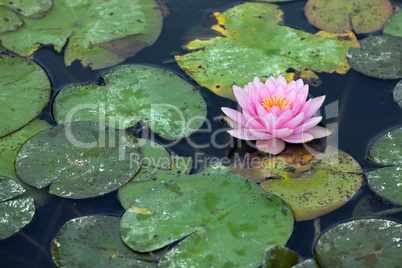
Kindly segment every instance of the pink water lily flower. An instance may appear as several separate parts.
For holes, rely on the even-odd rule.
[[[330,135],[332,132],[328,129],[316,125],[322,120],[321,116],[312,117],[322,105],[326,96],[322,96],[306,101],[308,94],[308,84],[305,85],[301,79],[287,83],[283,75],[276,78],[270,77],[264,84],[257,77],[243,89],[237,86],[233,86],[234,94],[243,112],[240,112],[223,106],[222,110],[228,118],[234,121],[230,124],[233,129],[227,132],[237,138],[245,140],[256,140],[257,149],[263,152],[267,152],[273,154],[277,154],[283,151],[285,147],[285,142],[292,143],[303,143]]]

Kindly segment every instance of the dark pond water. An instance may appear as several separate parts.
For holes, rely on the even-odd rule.
[[[323,124],[336,126],[338,140],[331,143],[348,153],[358,161],[365,172],[377,167],[367,160],[369,146],[377,136],[385,131],[402,125],[402,117],[401,108],[392,100],[392,90],[399,80],[384,80],[371,78],[350,70],[346,75],[328,74],[318,74],[323,83],[318,88],[310,87],[311,96],[327,95],[324,105],[334,103],[339,108],[335,114],[324,114]],[[73,218],[86,215],[108,215],[121,216],[124,211],[117,199],[117,191],[103,196],[82,200],[72,200],[54,197],[42,206],[38,207],[32,222],[17,234],[0,242],[0,259],[2,267],[54,267],[50,253],[50,243],[64,223]],[[214,34],[201,27],[208,24],[208,15],[212,12],[221,11],[243,2],[226,0],[165,0],[165,4],[170,8],[170,15],[164,19],[164,24],[161,35],[154,45],[143,50],[133,57],[126,60],[123,64],[146,64],[168,69],[199,88],[208,105],[208,117],[212,119],[221,114],[220,106],[237,107],[234,102],[220,97],[201,87],[189,78],[175,63],[173,55],[186,53],[181,47],[187,41],[200,37],[207,37]],[[65,68],[62,54],[58,54],[50,47],[45,47],[34,53],[34,60],[46,69],[53,86],[53,98],[57,92],[67,84],[76,83],[97,82],[99,74],[108,70],[93,71],[84,68],[76,61],[71,67]],[[313,244],[315,236],[314,221],[309,221],[296,223],[294,232],[287,245],[303,257],[308,258],[313,256]],[[278,4],[285,14],[285,24],[314,34],[318,30],[306,21],[303,11],[305,0]],[[372,195],[365,180],[361,190],[354,198],[341,208],[319,218],[322,231],[350,218],[353,209],[359,199],[368,194]],[[172,147],[168,148],[171,153],[195,157],[195,152],[184,140]],[[219,158],[226,157],[233,148],[217,149],[210,147],[200,151],[206,158],[214,156]],[[191,139],[200,144],[208,144],[211,138],[209,133],[194,133]],[[51,101],[40,117],[54,124],[51,113]],[[378,198],[373,198],[378,210],[394,208],[391,204],[386,204]],[[384,215],[383,218],[402,221],[402,213]],[[225,126],[218,119],[212,124],[213,131]],[[218,141],[224,143],[228,135],[223,133],[217,137]],[[192,172],[197,171],[204,162],[198,161]],[[141,136],[141,130],[134,127],[132,130],[137,136]],[[161,144],[167,143],[163,139],[155,138]],[[360,40],[368,35],[358,36]]]

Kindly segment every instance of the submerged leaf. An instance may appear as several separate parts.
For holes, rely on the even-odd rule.
[[[355,70],[369,76],[378,78],[389,79],[402,78],[402,46],[400,45],[402,42],[402,37],[390,36],[382,35],[384,36],[374,36],[361,40],[361,49],[352,47],[347,51],[346,57],[351,67]]]
[[[128,209],[135,199],[156,186],[167,181],[190,173],[192,166],[192,158],[172,156],[160,145],[148,140],[139,139],[138,142],[142,144],[143,164],[138,173],[125,185],[118,190],[118,198],[124,208]]]
[[[146,262],[140,259],[148,259],[152,260],[151,256],[134,252],[122,242],[119,234],[120,218],[109,216],[88,216],[73,219],[67,222],[59,231],[51,246],[52,258],[58,267],[75,267],[79,268],[86,267],[90,268],[95,267],[110,267],[112,268],[117,267],[156,267],[155,263]]]
[[[265,268],[291,267],[296,264],[297,264],[298,260],[298,254],[291,250],[285,247],[278,245],[273,245],[264,249],[264,261],[262,267]]]
[[[25,143],[19,152],[16,161],[16,170],[19,177],[25,182],[40,189],[45,187],[51,183],[49,192],[59,196],[71,198],[86,198],[101,195],[117,189],[129,181],[140,168],[141,158],[141,151],[134,136],[126,131],[112,129],[104,125],[89,121],[80,121],[55,126],[40,133]]]
[[[232,171],[236,174],[243,176],[259,183],[264,190],[280,197],[287,202],[294,212],[296,221],[309,220],[328,213],[338,208],[344,204],[358,192],[362,183],[362,171],[359,164],[348,154],[332,146],[317,150],[304,145],[294,145],[287,147],[283,153],[271,158],[264,158],[258,157],[249,161],[254,165],[250,167],[236,163],[231,166]],[[258,159],[261,165],[256,165]]]
[[[310,0],[306,3],[305,10],[305,14],[310,23],[323,30],[331,32],[340,32],[340,33],[352,31],[352,29],[357,33],[369,33],[381,29],[393,12],[391,3],[387,0],[339,0],[335,1],[323,0]]]
[[[394,267],[400,260],[402,237],[401,231],[402,225],[393,221],[381,219],[359,219],[340,224],[332,228],[321,236],[318,240],[314,248],[315,254],[320,266],[325,267]]]
[[[315,35],[297,30],[286,26],[276,26],[282,21],[281,16],[283,12],[275,5],[264,3],[244,3],[228,10],[223,13],[213,13],[218,23],[211,27],[226,37],[217,37],[207,40],[195,40],[186,45],[187,49],[197,51],[180,56],[174,57],[182,69],[200,84],[210,89],[219,95],[234,99],[232,89],[233,85],[243,86],[255,77],[266,78],[283,74],[288,80],[302,78],[310,84],[317,85],[321,82],[313,71],[322,72],[332,72],[345,73],[350,68],[345,58],[345,54],[348,48],[360,46],[353,33],[337,35],[319,32]]]
[[[127,58],[133,56],[145,47],[152,45],[160,34],[162,23],[162,15],[154,0],[80,0],[76,1],[62,0],[54,0],[53,8],[43,18],[37,19],[23,18],[25,24],[18,31],[0,34],[0,39],[3,46],[9,50],[23,56],[31,55],[41,44],[48,45],[54,45],[56,51],[60,52],[66,44],[65,57],[65,64],[69,65],[75,60],[80,60],[84,66],[89,66],[95,69],[99,69],[111,66],[121,62]]]
[[[284,245],[289,238],[293,228],[293,216],[288,206],[280,199],[273,195],[264,194],[256,184],[238,176],[218,174],[210,176],[200,175],[194,175],[181,177],[160,185],[147,192],[135,200],[132,206],[146,208],[152,214],[146,215],[138,214],[129,209],[122,215],[121,228],[121,235],[124,242],[134,250],[145,252],[164,247],[180,239],[185,238],[180,243],[167,253],[159,263],[160,267],[220,267],[225,266],[256,267],[262,263],[263,257],[263,249],[267,246],[275,244]]]
[[[105,82],[104,87],[93,83],[84,86],[75,84],[70,85],[61,90],[54,100],[53,111],[57,123],[85,120],[91,120],[107,124],[113,127],[123,129],[134,126],[139,120],[143,121],[155,132],[167,139],[176,139],[187,136],[199,128],[204,122],[206,114],[206,103],[196,88],[191,85],[172,72],[158,68],[140,65],[123,65],[113,69],[102,77]]]
[[[4,136],[22,127],[38,116],[47,104],[49,100],[51,92],[51,85],[48,77],[45,71],[37,64],[33,61],[25,58],[15,57],[4,55],[0,55],[0,72],[2,77],[0,81],[0,106],[2,110],[2,114],[0,118],[0,137]]]

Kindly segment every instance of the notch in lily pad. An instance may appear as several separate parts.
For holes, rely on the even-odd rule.
[[[122,65],[113,69],[102,77],[106,85],[98,85],[93,83],[86,85],[72,84],[62,89],[56,97],[53,106],[53,114],[58,124],[66,122],[90,120],[100,122],[116,128],[123,129],[131,127],[141,120],[145,123],[155,132],[166,139],[172,140],[188,136],[203,125],[207,112],[205,101],[197,89],[172,72],[159,68],[141,65]]]
[[[293,215],[289,207],[277,196],[264,193],[256,184],[239,176],[219,174],[208,175],[196,174],[198,175],[183,176],[161,184],[137,198],[122,217],[120,230],[122,239],[128,246],[137,251],[146,252],[165,247],[177,241],[182,240],[165,254],[158,264],[161,267],[191,267],[195,264],[201,267],[220,267],[225,266],[256,267],[263,262],[263,249],[267,246],[275,244],[284,245],[289,238],[293,230]]]
[[[126,131],[114,129],[99,123],[90,121],[78,121],[59,125],[43,131],[26,142],[17,155],[16,164],[16,170],[19,177],[26,183],[40,189],[50,185],[49,193],[68,198],[88,198],[108,193],[120,187],[130,180],[140,168],[142,157],[141,150],[135,137]]]
[[[320,146],[311,146],[315,143],[309,143],[304,146],[299,144],[295,145],[290,145],[280,154],[271,158],[251,155],[244,163],[233,163],[230,167],[233,173],[242,176],[259,183],[260,187],[269,193],[275,194],[287,202],[294,212],[296,221],[310,220],[330,212],[342,206],[356,194],[360,188],[362,183],[362,171],[360,165],[348,154],[335,147],[331,146],[324,147]]]
[[[384,133],[374,141],[370,148],[369,159],[370,160],[378,164],[386,166],[366,173],[370,189],[382,198],[391,202],[397,205],[402,205],[401,189],[402,185],[402,127],[393,129]]]
[[[115,65],[134,55],[142,49],[151,45],[155,42],[161,31],[163,20],[161,11],[154,0],[133,0],[83,1],[57,0],[43,18],[36,18],[20,17],[24,23],[15,31],[0,34],[0,40],[3,46],[9,50],[22,56],[29,56],[42,45],[53,45],[56,51],[60,52],[65,47],[65,63],[68,67],[73,61],[78,60],[85,66],[89,66],[93,69],[100,69]],[[24,2],[35,8],[39,7],[39,3],[52,3],[52,0],[23,0],[13,2]]]
[[[319,0],[309,0],[304,8],[306,16],[310,23],[320,29],[331,32],[338,32],[340,33],[354,31],[359,34],[372,32],[382,29],[384,24],[393,13],[393,9],[391,3],[387,0],[339,0],[335,1]]]
[[[321,267],[394,267],[400,260],[402,237],[401,231],[402,225],[394,221],[382,219],[361,219],[354,220],[340,224],[332,228],[319,237],[314,248],[316,258]]]
[[[30,223],[35,213],[34,199],[25,197],[18,197],[22,194],[27,190],[17,182],[12,179],[4,177],[0,177],[0,239],[4,239],[14,234],[29,223]]]
[[[91,268],[101,265],[103,267],[130,267],[149,268],[156,267],[155,259],[151,255],[134,252],[121,241],[119,229],[120,225],[120,218],[111,216],[86,216],[73,219],[64,224],[53,241],[51,246],[52,258],[58,267],[75,267],[79,268],[86,267]]]
[[[185,48],[192,51],[188,54],[175,56],[176,61],[184,71],[201,85],[221,96],[235,99],[232,90],[233,84],[243,86],[255,77],[260,77],[264,81],[271,76],[284,75],[288,81],[300,78],[311,85],[318,86],[321,82],[315,72],[335,72],[345,74],[350,68],[345,58],[345,54],[349,47],[360,47],[353,33],[336,34],[324,32],[320,32],[315,35],[285,26],[279,26],[283,21],[282,17],[283,13],[277,5],[258,2],[248,2],[229,9],[223,13],[215,12],[214,16],[217,22],[211,28],[223,35],[206,40],[196,39],[187,44]]]
[[[51,92],[51,85],[48,77],[45,71],[37,64],[33,61],[25,58],[17,57],[6,55],[0,55],[0,72],[2,77],[0,80],[0,105],[2,112],[0,119],[0,137],[7,135],[24,126],[40,114],[49,101]]]

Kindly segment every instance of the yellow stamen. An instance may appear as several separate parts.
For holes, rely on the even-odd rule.
[[[264,108],[265,109],[267,110],[273,108],[271,107],[276,106],[280,108],[281,110],[285,108],[286,106],[291,104],[291,100],[290,102],[288,98],[283,97],[279,99],[280,95],[276,96],[276,98],[272,95],[270,96],[268,96],[262,100],[262,104]]]

